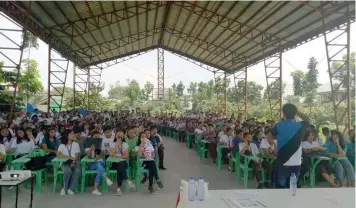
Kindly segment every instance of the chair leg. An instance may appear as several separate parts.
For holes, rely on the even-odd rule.
[[[58,177],[56,173],[54,173],[53,186],[53,193],[57,192],[56,191],[56,187],[58,178],[56,177]]]
[[[85,183],[86,176],[85,173],[82,175],[81,188],[81,192],[84,193]]]
[[[248,184],[248,170],[246,169],[242,171],[245,173],[243,173],[244,175],[244,180],[243,178],[244,182],[244,188],[247,188]]]

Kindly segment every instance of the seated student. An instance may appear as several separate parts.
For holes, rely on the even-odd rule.
[[[207,148],[209,152],[210,156],[213,160],[214,164],[216,161],[216,144],[217,146],[216,140],[216,136],[215,129],[212,123],[208,123],[206,131],[204,131],[203,135],[203,139],[210,143],[204,143],[204,145],[207,145]]]
[[[104,162],[102,156],[104,155],[102,150],[104,149],[103,143],[101,149],[96,149],[94,145],[93,145],[89,148],[85,148],[86,155],[92,158],[96,158],[96,161],[90,164],[88,168],[90,170],[96,170],[96,175],[94,184],[92,194],[95,195],[101,196],[102,194],[98,189],[98,185],[99,187],[100,183],[103,176],[108,186],[110,186],[114,183],[106,176],[104,165]],[[94,130],[91,134],[92,139],[99,139],[101,136],[99,132],[95,131]]]
[[[239,143],[239,151],[240,155],[252,155],[257,157],[257,159],[255,160],[250,161],[249,166],[253,169],[253,173],[255,176],[258,183],[258,185],[257,189],[262,189],[265,185],[265,187],[269,187],[269,182],[267,179],[264,185],[262,182],[262,174],[260,170],[264,167],[267,171],[267,173],[272,173],[272,166],[267,163],[268,162],[263,161],[259,154],[259,152],[256,144],[252,142],[252,136],[249,132],[245,132],[243,137],[244,141]],[[269,178],[271,177],[267,177],[265,178]]]
[[[80,148],[78,143],[73,141],[76,139],[76,135],[74,134],[73,130],[67,130],[69,131],[65,132],[61,138],[61,143],[62,143],[59,147],[57,153],[57,157],[60,158],[67,158],[69,159],[65,162],[61,164],[61,168],[64,172],[63,176],[64,186],[60,193],[61,196],[66,195],[64,194],[74,195],[73,191],[76,183],[80,175],[80,170],[81,172],[80,165],[78,161],[78,160],[80,153]]]
[[[26,131],[24,129],[20,129],[17,131],[16,138],[13,140],[11,148],[16,149],[15,152],[15,158],[18,158],[24,155],[30,153],[34,148],[35,150],[35,145],[34,141],[30,139],[27,135]]]
[[[275,139],[272,134],[271,131],[271,129],[267,129],[266,132],[266,134],[267,138],[262,139],[260,146],[260,147],[262,150],[265,157],[270,158],[268,159],[272,161],[271,162],[267,162],[273,167],[270,169],[268,169],[272,172],[268,173],[267,173],[269,177],[267,180],[271,181],[270,186],[268,187],[273,187],[274,184],[272,183],[273,179],[273,172],[275,164],[275,160],[277,159],[277,146],[274,139]]]
[[[346,179],[348,182],[350,187],[354,187],[355,185],[355,172],[353,169],[352,165],[348,159],[340,159],[342,160],[337,161],[334,166],[334,170],[336,171],[336,175],[339,180],[340,184],[340,187],[344,186],[345,182],[344,172],[346,172],[347,177]],[[326,151],[329,157],[340,158],[344,158],[346,155],[343,149],[344,149],[343,144],[343,138],[341,133],[335,130],[331,130],[331,139],[329,139],[326,143]]]
[[[260,147],[260,145],[264,135],[263,136],[263,132],[258,130],[255,130],[255,133],[253,139],[253,143],[254,143],[256,144],[259,149]]]
[[[224,148],[222,152],[222,158],[224,159],[228,155],[230,146],[231,145],[232,137],[232,133],[233,133],[231,128],[229,127],[228,126],[225,130],[225,133],[223,134],[219,137],[219,141],[218,143],[219,145],[223,145],[223,146],[228,148]],[[229,168],[231,171],[231,166]]]
[[[5,147],[4,145],[0,143],[0,171],[1,173],[4,169],[6,164],[5,165],[6,153]]]
[[[149,172],[149,185],[148,189],[151,195],[154,193],[153,184],[153,178],[155,178],[158,186],[160,187],[158,188],[163,188],[163,185],[160,179],[159,179],[155,161],[154,160],[154,150],[150,142],[147,138],[145,133],[141,132],[139,136],[140,138],[137,143],[137,145],[135,149],[137,156],[142,157],[151,158],[152,160],[143,162],[143,167],[147,168]]]
[[[103,149],[105,157],[106,155],[106,158],[109,154],[109,151],[110,143],[112,143],[114,139],[113,138],[112,130],[111,126],[106,126],[105,128],[104,126],[103,132],[104,130],[104,134],[98,138],[102,138],[102,142],[104,149]]]
[[[304,140],[301,145],[302,147],[303,155],[303,159],[302,168],[303,166],[303,164],[307,161],[311,161],[306,156],[310,155],[314,155],[318,153],[326,151],[324,150],[326,149],[318,144],[317,139],[317,135],[315,130],[308,130],[310,131],[306,132]],[[332,187],[337,187],[337,186],[334,182],[335,177],[334,176],[332,168],[329,162],[330,161],[321,161],[318,165],[317,169],[318,168],[321,175],[330,185]],[[307,170],[309,170],[310,166],[308,162],[308,166]],[[303,168],[302,169],[306,169],[307,168]],[[302,172],[301,170],[301,174],[303,174]]]
[[[354,135],[350,137],[350,142],[347,146],[346,148],[347,154],[347,156],[349,160],[351,163],[351,164],[355,165],[355,135]]]
[[[233,138],[231,142],[230,149],[231,157],[229,159],[229,166],[231,167],[232,165],[232,158],[235,157],[237,152],[239,152],[239,145],[240,141],[243,141],[243,131],[241,129],[237,129],[235,133],[235,137]],[[229,169],[231,170],[231,168]]]
[[[11,149],[12,144],[13,140],[14,140],[9,132],[9,130],[5,127],[3,127],[0,131],[0,144],[3,144],[7,153],[11,153],[15,151],[15,149]]]
[[[135,187],[133,183],[128,179],[127,173],[126,171],[128,167],[128,163],[127,161],[129,158],[129,147],[124,138],[124,134],[122,130],[117,130],[116,136],[112,143],[110,143],[109,151],[111,157],[115,157],[124,160],[117,163],[113,163],[111,168],[116,169],[117,171],[117,182],[118,186],[117,191],[117,195],[120,196],[122,195],[121,186],[124,181],[128,184],[130,188],[134,188]]]
[[[54,128],[50,128],[52,129],[47,130],[42,140],[41,145],[43,150],[47,153],[49,153],[47,156],[47,162],[49,162],[56,157],[57,151],[59,144],[59,143],[56,137],[55,138],[55,133],[56,133]]]

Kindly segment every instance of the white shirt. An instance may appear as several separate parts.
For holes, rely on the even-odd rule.
[[[30,141],[22,141],[21,143],[17,144],[17,139],[14,139],[12,142],[11,148],[15,148],[16,150],[16,154],[26,154],[33,150],[34,148],[35,150],[35,145],[33,141],[33,140],[30,139]]]
[[[260,144],[260,148],[264,149],[268,149],[266,150],[271,154],[275,153],[274,152],[275,146],[277,145],[273,144],[272,143],[272,147],[270,144],[267,139],[262,139],[261,143]]]
[[[302,147],[300,146],[299,148],[286,163],[282,164],[285,166],[297,166],[301,165],[302,161],[302,156],[301,158],[302,152]]]
[[[67,146],[63,144],[60,145],[58,149],[58,151],[62,153],[62,155],[66,156],[75,157],[75,156],[77,153],[80,154],[80,148],[78,143],[77,142],[73,142],[71,145],[67,145]]]
[[[3,144],[0,144],[0,154],[4,155],[4,156],[6,156],[6,150],[5,150],[5,146]],[[5,158],[6,158],[6,157]]]
[[[246,149],[250,151],[252,155],[257,157],[259,155],[259,151],[257,146],[256,144],[251,142],[249,145],[250,146]],[[244,148],[246,144],[244,142],[240,142],[239,145],[239,149],[240,151]],[[253,160],[256,162],[259,162],[255,160]]]
[[[319,147],[319,145],[317,141],[313,141],[312,143],[307,142],[309,141],[304,141],[303,143],[302,141],[301,147],[302,145],[302,149],[311,149],[317,147]]]
[[[113,139],[111,138],[103,138],[102,141],[102,150],[104,150],[104,154],[107,155],[109,155],[109,151],[110,143],[114,142],[113,141]]]
[[[195,128],[195,134],[196,134],[200,135],[203,131],[201,129],[197,128],[196,130]]]
[[[127,143],[126,142],[122,143],[122,144],[121,148],[117,148],[119,149],[115,150],[116,154],[116,156],[123,156],[124,152],[128,149],[129,149],[129,147]],[[111,149],[115,149],[116,148],[116,144],[117,143],[114,142],[110,143],[110,147]]]
[[[147,138],[146,141],[144,143],[143,148],[144,150],[142,154],[144,155],[141,155],[147,158],[152,158],[152,154],[154,154],[154,149],[151,143]],[[140,147],[138,146],[136,146],[135,149],[136,153],[138,151]]]
[[[224,134],[220,136],[219,142],[225,142],[228,148],[229,147],[230,147],[232,139],[233,138],[229,137],[225,134]]]

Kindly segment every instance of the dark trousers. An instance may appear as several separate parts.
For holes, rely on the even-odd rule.
[[[183,131],[179,131],[178,133],[178,137],[180,142],[184,142],[185,136],[186,133]]]
[[[152,186],[153,184],[153,179],[159,180],[157,169],[155,161],[145,161],[141,164],[147,169],[148,169],[149,173],[149,186]]]
[[[290,186],[290,177],[292,173],[295,173],[298,180],[300,174],[301,166],[285,166],[281,164],[277,164],[276,166],[275,179],[275,187],[278,188],[289,188]]]
[[[260,183],[262,182],[262,173],[260,169],[259,170],[259,166],[257,162],[251,161],[249,165],[253,170],[253,174],[256,178],[257,182]],[[263,161],[261,165],[262,165],[262,168],[266,169],[267,173],[267,179],[268,181],[270,176],[271,176],[273,169],[272,170],[272,165],[268,163],[265,161]]]
[[[122,187],[121,186],[124,180],[128,180],[127,172],[126,171],[128,167],[128,165],[126,161],[122,161],[118,163],[113,163],[112,165],[112,169],[116,169],[117,171],[117,179],[118,187]]]
[[[4,169],[6,164],[2,162],[0,162],[0,171],[1,173]]]
[[[158,149],[159,163],[159,167],[164,167],[164,164],[163,166],[164,162],[164,147],[163,146],[159,146]]]

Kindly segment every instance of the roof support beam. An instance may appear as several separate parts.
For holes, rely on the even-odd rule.
[[[175,36],[188,43],[196,46],[203,50],[213,54],[216,56],[214,57],[219,57],[226,60],[231,62],[233,64],[237,63],[244,62],[245,58],[245,57],[241,55],[236,53],[232,53],[232,51],[217,45],[215,45],[206,41],[201,40],[179,31],[174,30],[174,29],[167,26],[165,32],[170,34],[171,35]],[[230,69],[225,67],[226,68],[216,67],[217,68],[223,69],[227,71],[231,70]],[[226,54],[230,54],[227,57]]]
[[[0,1],[0,10],[8,16],[13,19],[21,25],[24,26],[27,20],[27,29],[42,40],[47,43],[51,43],[51,46],[57,51],[65,58],[70,60],[75,63],[82,64],[84,64],[84,61],[75,53],[71,50],[70,50],[68,45],[67,45],[57,38],[55,37],[51,37],[50,33],[47,32],[42,25],[40,25],[31,18],[27,19],[22,10],[16,6],[14,2],[8,1]]]
[[[162,28],[157,28],[146,31],[143,31],[138,33],[129,35],[130,36],[120,37],[119,38],[106,42],[109,44],[114,43],[118,46],[109,50],[105,47],[102,46],[102,44],[88,47],[77,50],[77,51],[82,53],[85,54],[92,54],[93,50],[97,51],[98,50],[101,54],[115,52],[119,50],[121,48],[131,44],[155,35],[156,34],[160,33],[161,29]],[[91,58],[90,56],[87,58]]]
[[[172,3],[171,1],[168,1],[167,6],[166,4],[165,12],[164,14],[161,28],[162,28],[159,39],[158,43],[160,47],[162,44],[162,40],[163,42],[165,27],[166,29],[167,20],[169,17],[169,15]],[[162,53],[164,53],[163,51]]]
[[[111,57],[107,59],[96,61],[90,63],[86,63],[88,64],[81,66],[84,68],[94,65],[99,65],[99,64],[123,58],[127,56],[132,56],[132,55],[148,51],[152,50],[156,48],[156,46],[152,46],[152,47],[145,48],[140,50],[136,50],[128,53],[121,53],[118,55],[114,57]]]
[[[136,13],[136,5],[133,5],[126,8],[118,9],[117,10],[113,8],[114,10],[110,12],[103,13],[99,15],[95,15],[87,18],[80,18],[74,21],[67,20],[69,22],[45,28],[48,29],[67,30],[68,28],[73,27],[77,28],[78,32],[74,34],[74,37],[78,37],[83,35],[83,34],[99,30],[104,27],[107,27],[113,24],[117,24],[117,23],[125,20],[145,13],[147,11]],[[146,2],[138,2],[138,7],[146,10]],[[149,3],[157,6],[158,7],[160,6],[159,2],[150,1]],[[148,10],[151,11],[156,8],[152,8]],[[163,6],[165,5],[160,5]]]

